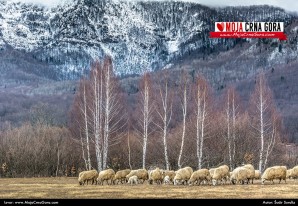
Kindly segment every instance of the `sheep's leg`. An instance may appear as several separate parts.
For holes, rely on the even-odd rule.
[[[202,180],[198,180],[198,185],[201,185]]]

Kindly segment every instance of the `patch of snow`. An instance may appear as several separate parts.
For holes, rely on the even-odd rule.
[[[172,41],[168,41],[168,49],[169,53],[173,53],[179,51],[179,41],[178,40],[174,40]]]
[[[104,44],[100,43],[102,44],[100,44],[102,49],[103,49],[104,53],[108,55],[113,58],[114,56],[114,55],[110,48]]]
[[[294,27],[292,30],[293,32],[297,32],[298,28],[298,26]]]
[[[282,53],[280,53],[278,48],[275,48],[268,58],[269,61],[273,61],[274,59],[279,58],[282,56]]]
[[[169,69],[174,65],[172,64],[168,64],[166,65],[161,69],[165,70],[163,69]]]
[[[49,8],[58,6],[59,5],[69,4],[74,1],[72,0],[9,0],[9,2],[20,3],[32,4],[36,5],[49,7]]]

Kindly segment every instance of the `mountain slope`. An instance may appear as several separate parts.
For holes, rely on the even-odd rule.
[[[209,32],[214,30],[214,21],[284,21],[287,26],[294,17],[281,9],[267,6],[257,7],[231,7],[221,10],[216,10],[199,4],[182,2],[147,2],[83,0],[78,0],[62,4],[54,8],[50,8],[29,4],[16,3],[2,0],[0,4],[0,48],[4,50],[11,48],[26,53],[37,61],[46,65],[51,78],[60,79],[70,79],[77,78],[90,64],[95,58],[100,58],[104,55],[111,55],[114,61],[116,73],[121,76],[135,74],[140,74],[146,71],[154,71],[166,67],[170,67],[172,62],[186,55],[196,52],[202,57],[214,52],[230,48],[237,44],[236,40],[209,39]]]
[[[112,56],[116,72],[121,78],[121,86],[129,95],[133,103],[137,94],[138,88],[139,74],[145,71],[155,71],[151,74],[158,76],[161,69],[170,68],[173,81],[178,80],[181,68],[188,70],[190,78],[198,73],[203,74],[211,84],[217,94],[221,94],[224,88],[234,84],[246,104],[253,89],[255,76],[262,70],[266,72],[269,84],[274,93],[276,104],[284,118],[284,122],[292,142],[298,141],[298,132],[297,125],[298,119],[297,98],[298,90],[296,82],[298,61],[297,44],[298,26],[297,17],[281,9],[268,6],[234,7],[229,7],[219,10],[193,3],[177,2],[140,2],[85,0],[69,1],[56,7],[50,8],[29,4],[16,3],[5,0],[0,1],[0,127],[5,122],[10,122],[14,125],[19,125],[26,121],[30,120],[30,116],[35,107],[45,103],[51,112],[58,118],[56,124],[67,124],[67,113],[76,90],[76,80],[84,73],[88,73],[90,63],[95,59],[107,54]],[[288,41],[248,39],[209,39],[209,32],[214,30],[214,21],[281,21],[285,22]]]

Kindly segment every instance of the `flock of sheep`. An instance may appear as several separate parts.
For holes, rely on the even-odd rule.
[[[149,184],[170,184],[179,185],[184,184],[195,185],[199,185],[203,182],[206,184],[211,184],[215,185],[230,182],[233,184],[241,183],[242,184],[251,182],[252,184],[254,179],[261,179],[263,185],[265,181],[270,181],[274,184],[273,179],[278,179],[280,184],[283,179],[286,183],[286,178],[291,178],[295,179],[298,178],[298,165],[288,170],[286,166],[275,166],[267,168],[262,175],[259,171],[254,169],[253,165],[247,164],[236,168],[230,172],[228,165],[223,165],[216,168],[206,169],[200,169],[195,171],[190,167],[185,167],[176,171],[170,170],[165,170],[157,168],[152,170],[141,169],[133,170],[128,169],[122,170],[116,172],[112,169],[103,170],[99,173],[95,170],[84,171],[79,174],[78,180],[80,185],[88,184],[89,180],[93,184],[98,184],[103,185],[105,180],[108,184],[115,184],[124,183],[133,185],[143,183],[147,180]]]

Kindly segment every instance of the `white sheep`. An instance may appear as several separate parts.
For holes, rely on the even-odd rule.
[[[155,181],[157,184],[161,184],[163,180],[163,176],[162,171],[158,168],[155,169],[150,171],[149,174],[149,184],[153,184]]]
[[[227,180],[230,176],[229,167],[227,165],[223,165],[217,168],[215,168],[214,173],[212,177],[212,181],[213,185],[216,185],[218,181],[220,181],[225,180],[225,184]]]
[[[289,174],[287,173],[288,178],[293,178],[294,179],[298,178],[298,165],[292,168],[293,169],[288,170],[289,172]]]
[[[291,179],[291,177],[292,169],[288,169],[287,172],[287,178],[290,179]]]
[[[234,184],[238,183],[242,183],[242,184],[246,183],[248,184],[249,179],[251,175],[251,173],[250,169],[249,169],[245,167],[238,167],[234,169],[230,177],[231,182]]]
[[[210,168],[209,171],[211,178],[213,177],[214,173],[214,172],[216,168]]]
[[[88,186],[89,179],[90,181],[91,179],[91,184],[92,184],[96,183],[96,179],[98,175],[98,172],[95,170],[88,170],[90,171],[86,171],[80,172],[78,180],[80,185],[84,185],[86,182]]]
[[[176,170],[176,174],[174,178],[174,185],[177,185],[187,183],[187,182],[190,178],[193,172],[192,168],[190,167],[187,167],[180,169],[177,171]]]
[[[109,184],[109,179],[111,184],[113,183],[113,180],[115,175],[115,171],[112,169],[108,169],[106,170],[101,171],[98,175],[97,182],[97,183],[103,185],[104,181],[108,182],[106,183]]]
[[[172,184],[172,182],[169,176],[168,175],[164,177],[164,183],[165,185],[170,184]]]
[[[174,178],[176,174],[177,173],[173,170],[161,170],[163,176],[163,180],[166,176],[169,176],[171,182],[173,182]]]
[[[253,178],[258,179],[262,178],[261,177],[261,174],[259,170],[255,170],[255,177]]]
[[[193,172],[188,182],[189,185],[194,185],[192,184],[198,183],[200,185],[201,182],[206,180],[208,183],[211,179],[210,173],[208,169],[199,169],[201,170],[196,170],[198,171]]]
[[[138,177],[136,175],[132,175],[134,176],[129,177],[127,184],[132,184],[130,185],[137,184],[138,184]]]
[[[113,182],[115,184],[117,183],[118,185],[119,181],[122,183],[123,183],[123,181],[126,182],[126,177],[130,172],[132,170],[128,169],[123,170],[117,171],[114,177]]]
[[[255,177],[255,170],[253,165],[251,164],[245,164],[247,165],[241,166],[249,170],[248,177],[247,176],[248,180],[248,184],[249,183],[250,179],[253,185],[253,180]]]
[[[138,177],[138,180],[143,180],[142,184],[143,183],[144,183],[145,180],[148,180],[148,173],[146,169],[140,169],[136,170],[131,170],[130,172],[126,177],[127,181],[131,176],[135,176],[134,175]]]
[[[277,179],[281,180],[278,182],[280,183],[282,179],[283,180],[286,182],[287,170],[286,166],[272,166],[274,167],[270,167],[265,170],[261,178],[262,179],[262,183],[263,185],[266,180],[271,181],[272,181],[273,185],[274,183],[273,179]]]

